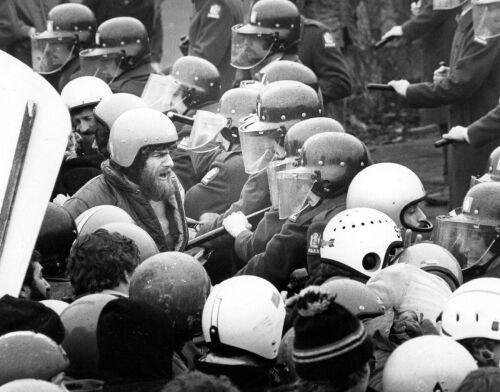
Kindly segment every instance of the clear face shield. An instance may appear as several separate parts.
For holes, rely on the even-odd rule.
[[[216,150],[221,146],[222,141],[220,133],[224,128],[228,126],[228,121],[224,116],[206,111],[198,110],[194,117],[194,121],[187,145],[187,149],[195,153],[204,153]]]
[[[180,84],[177,80],[170,75],[166,75],[151,74],[144,89],[141,97],[146,103],[151,108],[164,112],[172,111],[183,115],[189,109],[185,102],[187,98],[187,93],[185,87]]]
[[[475,37],[483,41],[500,35],[500,2],[489,0],[472,0],[472,14]]]
[[[247,33],[243,32],[246,26],[247,25],[237,25],[232,27],[231,56],[231,65],[236,68],[241,69],[250,69],[256,66],[262,62],[271,54],[276,38],[275,34],[269,33],[265,34]]]
[[[258,117],[255,115],[249,118],[240,126],[239,131],[240,141],[245,172],[249,174],[254,174],[266,169],[269,163],[277,159],[282,159],[287,155],[281,144],[285,134],[286,130],[273,123],[266,124],[258,121]],[[276,128],[264,128],[269,125],[270,126],[276,125]]]
[[[269,185],[271,204],[273,209],[278,209],[279,205],[278,188],[277,177],[278,173],[286,170],[290,170],[295,168],[296,157],[288,157],[282,160],[270,162],[267,167],[268,185]]]
[[[460,6],[466,2],[466,0],[433,0],[433,9],[436,10],[445,10],[454,9]]]
[[[107,83],[113,82],[122,72],[121,67],[126,55],[120,51],[108,52],[101,49],[87,49],[82,51],[81,51],[79,55],[81,71],[84,75],[97,77]]]
[[[73,34],[67,33],[60,33],[56,34],[52,32],[46,31],[31,37],[31,43],[32,65],[34,71],[40,74],[52,74],[59,71],[72,59],[74,50],[77,44],[77,40]]]
[[[293,169],[277,172],[278,207],[280,219],[285,219],[299,211],[303,206],[316,180],[316,174],[312,169],[302,167]]]
[[[472,268],[486,264],[496,255],[493,251],[499,246],[500,227],[481,225],[465,218],[461,215],[453,216],[448,215],[436,217],[436,228],[433,234],[433,242],[449,250],[455,256],[464,272]]]

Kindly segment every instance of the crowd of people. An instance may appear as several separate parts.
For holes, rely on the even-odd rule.
[[[375,163],[366,145],[343,124],[339,100],[351,94],[351,78],[329,27],[301,15],[307,5],[286,0],[259,0],[252,3],[247,16],[240,0],[195,0],[189,36],[180,42],[184,55],[166,69],[160,68],[162,35],[158,1],[100,1],[55,4],[44,12],[47,24],[30,32],[31,61],[23,59],[57,91],[70,116],[67,145],[49,202],[19,291],[0,297],[0,392],[55,392],[288,391],[327,392],[496,391],[500,384],[500,142],[496,129],[499,96],[500,26],[495,20],[500,1],[460,0],[418,1],[413,19],[388,31],[383,39],[414,39],[426,31],[425,26],[456,28],[448,66],[436,63],[433,79],[415,85],[401,79],[388,84],[414,107],[450,106],[450,121],[435,120],[451,143],[448,151],[450,186],[449,212],[431,220],[425,213],[426,190],[417,174],[399,163]],[[19,17],[19,5],[5,1],[10,16]]]

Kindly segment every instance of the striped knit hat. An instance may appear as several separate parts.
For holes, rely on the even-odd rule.
[[[294,323],[295,337],[292,356],[298,375],[304,380],[323,380],[341,377],[361,369],[368,361],[372,355],[373,348],[364,328],[358,319],[344,307],[334,302],[334,298],[324,289],[318,286],[310,286],[300,292],[297,308],[299,316]]]

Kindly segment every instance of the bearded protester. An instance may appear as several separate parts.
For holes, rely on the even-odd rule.
[[[100,205],[115,205],[126,211],[138,225],[149,233],[161,251],[184,249],[187,239],[187,230],[183,205],[183,191],[172,171],[173,163],[169,153],[178,139],[174,124],[163,114],[150,108],[140,108],[131,110],[121,115],[112,126],[109,143],[110,159],[103,162],[101,167],[103,174],[90,181],[71,198],[65,202],[64,206],[74,218],[90,208]]]

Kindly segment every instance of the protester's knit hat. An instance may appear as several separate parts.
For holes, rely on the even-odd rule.
[[[334,298],[323,288],[316,286],[310,286],[300,292],[297,307],[299,315],[294,324],[296,334],[293,349],[293,358],[298,375],[305,380],[323,380],[341,377],[361,369],[368,361],[372,355],[373,348],[364,328],[358,319],[344,307],[334,302]]]
[[[0,298],[0,336],[7,333],[18,331],[32,331],[37,333],[41,333],[49,337],[59,345],[64,340],[64,328],[60,318],[53,310],[36,301],[16,298],[9,295],[6,295]]]

